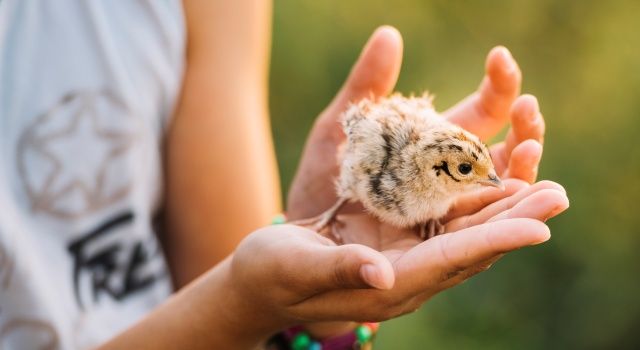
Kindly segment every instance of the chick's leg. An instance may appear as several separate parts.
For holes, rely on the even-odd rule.
[[[425,240],[444,233],[445,231],[445,226],[441,223],[439,219],[431,219],[425,223],[420,226],[420,237]]]
[[[289,223],[302,226],[309,226],[313,230],[319,233],[332,224],[335,219],[337,214],[340,209],[347,201],[347,199],[339,198],[334,205],[327,210],[321,214],[315,217],[304,219],[296,220]],[[342,241],[341,237],[335,232],[332,227],[329,227],[332,237],[337,243]]]

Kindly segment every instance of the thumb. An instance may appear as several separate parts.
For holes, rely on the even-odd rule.
[[[372,35],[365,46],[344,85],[330,105],[326,114],[335,118],[344,110],[348,103],[367,97],[377,97],[389,94],[393,89],[398,78],[402,60],[403,45],[400,33],[394,28],[390,26],[381,26]]]
[[[305,271],[302,275],[303,280],[300,285],[307,285],[318,291],[351,288],[363,288],[392,289],[395,279],[394,270],[389,260],[379,252],[363,245],[355,244],[348,244],[339,246],[324,246],[316,247],[314,252],[307,252],[306,258],[301,260],[301,268]]]

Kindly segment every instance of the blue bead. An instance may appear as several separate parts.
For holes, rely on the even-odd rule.
[[[310,345],[309,344],[308,350],[322,350],[322,345],[318,342],[313,341]]]

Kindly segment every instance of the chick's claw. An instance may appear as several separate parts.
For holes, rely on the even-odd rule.
[[[445,226],[441,223],[439,219],[431,219],[425,223],[420,225],[420,237],[425,240],[441,234],[445,233]]]

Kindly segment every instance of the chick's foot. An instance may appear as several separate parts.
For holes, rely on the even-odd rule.
[[[420,226],[420,237],[425,240],[441,234],[445,233],[445,226],[441,223],[439,219],[431,219],[425,223]]]
[[[346,203],[346,199],[339,199],[331,208],[319,215],[311,218],[296,220],[289,222],[290,224],[307,227],[316,232],[331,239],[338,244],[343,243],[342,237],[335,231],[334,223],[337,221],[336,216],[341,207]]]

